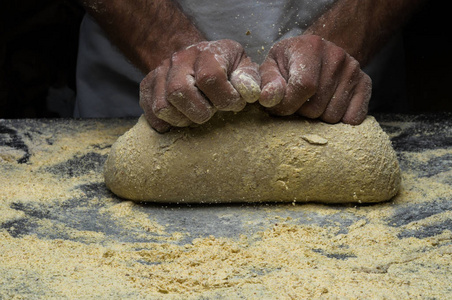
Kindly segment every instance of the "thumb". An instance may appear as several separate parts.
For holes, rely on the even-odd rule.
[[[261,90],[260,89],[260,77],[257,64],[251,61],[250,57],[244,56],[240,62],[237,68],[232,72],[230,77],[230,81],[233,86],[239,93],[244,100],[248,103],[254,103],[259,99]]]

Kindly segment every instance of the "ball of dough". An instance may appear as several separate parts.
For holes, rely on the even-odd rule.
[[[169,133],[161,134],[154,131],[142,115],[134,127],[118,139],[113,146],[106,162],[104,171],[106,186],[119,197],[137,201],[176,203],[274,202],[303,202],[312,201],[330,203],[365,202],[376,202],[388,200],[398,192],[401,176],[396,154],[388,137],[373,117],[369,116],[361,125],[355,126],[340,123],[335,125],[299,117],[281,118],[270,116],[256,105],[250,105],[239,113],[219,112],[207,123],[196,127],[174,128]]]

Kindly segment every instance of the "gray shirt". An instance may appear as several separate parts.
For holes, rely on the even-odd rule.
[[[232,0],[227,2],[215,0],[208,1],[202,0],[193,1],[178,0],[181,8],[208,40],[231,39],[240,42],[250,57],[260,64],[273,44],[282,39],[302,34],[312,23],[333,4],[335,0],[306,0],[302,1],[280,0],[256,0],[252,1]],[[139,103],[139,84],[145,75],[132,65],[108,39],[102,29],[88,15],[82,21],[80,32],[79,53],[77,65],[77,93],[74,117],[115,117],[138,116],[142,113]],[[372,77],[374,88],[371,109],[376,109],[387,106],[403,106],[404,93],[403,84],[403,71],[402,59],[393,58],[400,54],[400,43],[394,40],[364,69]]]

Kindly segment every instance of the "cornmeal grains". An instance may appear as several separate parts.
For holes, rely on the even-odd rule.
[[[450,282],[452,271],[452,234],[450,228],[452,205],[450,200],[452,171],[445,167],[451,154],[449,148],[431,149],[416,153],[399,149],[402,171],[402,189],[392,201],[379,204],[346,206],[296,203],[241,206],[180,206],[145,205],[117,199],[103,185],[102,167],[111,144],[136,121],[89,121],[82,126],[74,121],[67,124],[51,123],[24,126],[17,129],[31,155],[26,163],[17,163],[27,152],[4,146],[0,151],[0,299],[107,299],[118,298],[141,299],[338,299],[447,299],[452,293]],[[28,137],[22,132],[32,132]]]

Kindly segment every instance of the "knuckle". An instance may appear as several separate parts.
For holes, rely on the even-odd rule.
[[[223,44],[223,45],[231,48],[235,48],[239,50],[243,48],[241,44],[239,42],[229,39],[222,39],[224,40],[219,40],[218,42]]]
[[[325,40],[319,36],[317,35],[304,35],[306,36],[301,36],[303,37],[313,45],[318,45],[324,43]]]
[[[166,94],[168,98],[168,99],[173,98],[180,98],[182,97],[188,92],[189,88],[188,84],[186,82],[182,82],[179,80],[171,80],[167,82],[166,89]]]
[[[309,76],[304,76],[306,77],[302,78],[298,76],[291,76],[288,83],[289,87],[297,94],[301,96],[303,95],[312,94],[317,90],[317,81],[313,79],[313,78]]]
[[[319,53],[323,52],[326,46],[327,46],[327,42],[322,37],[315,35],[308,35],[306,39],[307,40],[302,41],[308,44],[304,47],[305,51],[311,51],[309,52]]]
[[[144,89],[148,87],[152,81],[152,75],[150,72],[140,83],[140,89]]]
[[[183,62],[184,58],[183,52],[176,52],[172,54],[170,60],[172,66],[179,65],[180,65],[181,62]]]
[[[352,58],[347,64],[345,72],[346,76],[343,80],[348,80],[347,89],[352,89],[359,83],[363,76],[363,73],[358,62]]]
[[[174,94],[181,93],[183,90],[183,88],[181,84],[180,84],[169,82],[166,87],[166,94],[168,98],[172,97]]]
[[[368,89],[372,89],[372,80],[370,76],[362,71],[362,79],[366,88]]]
[[[355,72],[361,71],[360,66],[360,64],[356,59],[352,58],[349,63],[349,68]]]
[[[340,47],[334,46],[330,52],[330,60],[336,64],[339,65],[343,63],[346,59],[347,55],[345,51],[345,50]]]
[[[140,90],[148,90],[152,89],[152,86],[155,80],[156,74],[156,70],[153,70],[144,77],[140,83]]]
[[[184,91],[180,89],[177,89],[167,93],[167,101],[172,104],[177,106],[180,103],[185,102],[185,95]]]
[[[165,109],[163,105],[159,105],[157,101],[154,101],[151,103],[148,102],[148,110],[150,110],[157,116],[159,116],[162,112]]]
[[[208,86],[215,85],[218,81],[221,74],[219,70],[211,69],[209,70],[204,70],[196,74],[196,84],[202,86]]]

